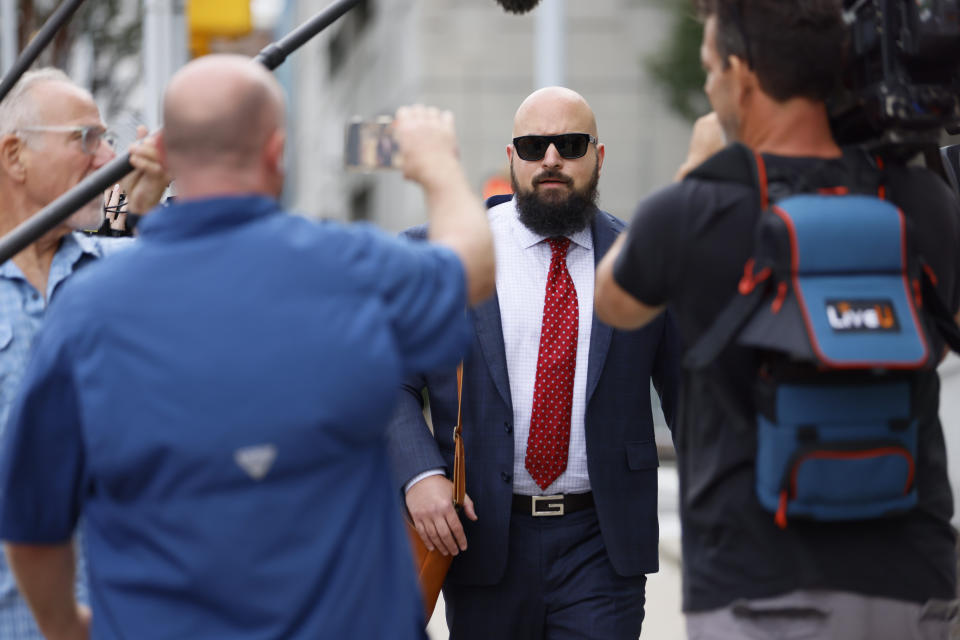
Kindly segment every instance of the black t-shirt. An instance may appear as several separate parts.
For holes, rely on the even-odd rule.
[[[734,345],[723,352],[708,375],[685,372],[680,413],[674,434],[678,448],[683,532],[684,610],[697,611],[726,606],[736,599],[769,597],[797,589],[833,589],[917,602],[935,598],[954,599],[956,591],[955,533],[951,526],[952,498],[947,474],[945,446],[938,416],[939,381],[935,372],[923,373],[919,395],[921,408],[916,478],[919,505],[905,516],[832,524],[792,518],[784,531],[775,525],[773,515],[761,507],[754,493],[755,426],[751,391],[755,372],[752,354]],[[673,310],[686,346],[693,345],[731,299],[753,247],[754,229],[760,213],[757,189],[746,184],[690,177],[650,196],[639,205],[625,247],[614,268],[614,279],[629,293],[648,306],[667,305]],[[922,253],[937,275],[939,290],[954,312],[960,303],[960,205],[943,180],[923,168],[897,168],[910,190],[888,188],[888,195],[914,223],[914,236]],[[770,176],[802,176],[808,188],[861,185],[880,178],[867,157],[850,151],[841,160],[764,156]],[[710,376],[723,377],[725,393],[719,393]]]

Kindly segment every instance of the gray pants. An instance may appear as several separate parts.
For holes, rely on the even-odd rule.
[[[949,640],[952,620],[958,615],[958,601],[932,600],[922,604],[836,591],[802,590],[771,598],[752,600],[739,600],[724,608],[686,614],[688,640],[789,640],[812,639],[837,640]]]

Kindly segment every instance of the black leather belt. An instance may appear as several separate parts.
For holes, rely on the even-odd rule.
[[[594,505],[592,492],[576,494],[564,494],[541,496],[530,496],[513,494],[512,507],[513,512],[536,516],[560,516],[588,508]]]

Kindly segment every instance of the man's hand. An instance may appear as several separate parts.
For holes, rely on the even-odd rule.
[[[457,513],[453,505],[453,483],[443,475],[433,475],[425,478],[414,484],[406,494],[406,505],[417,531],[428,550],[438,549],[443,555],[456,555],[461,551],[467,549],[467,540]],[[464,513],[473,521],[478,520],[471,498],[465,495],[464,504]]]
[[[401,167],[406,178],[429,187],[436,181],[444,181],[447,171],[459,169],[458,151],[453,116],[451,112],[421,105],[408,106],[397,109],[393,127],[393,135],[399,149]]]
[[[125,206],[122,211],[117,212],[117,208],[120,203],[121,190],[119,184],[116,184],[105,192],[105,205],[106,211],[105,216],[109,223],[111,229],[117,231],[124,231],[126,219]]]
[[[119,183],[126,196],[127,211],[137,214],[144,214],[157,205],[171,180],[160,163],[156,145],[156,136],[146,137],[147,129],[141,125],[138,129],[138,141],[133,144],[130,149],[130,161],[135,169]]]
[[[688,156],[675,175],[675,181],[682,180],[685,175],[701,164],[708,158],[723,148],[727,142],[718,118],[714,111],[697,119],[694,125],[688,151]]]

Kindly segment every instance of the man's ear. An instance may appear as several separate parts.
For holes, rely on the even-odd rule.
[[[22,156],[25,146],[23,140],[17,136],[12,134],[8,134],[0,137],[0,168],[13,180],[17,182],[23,182],[26,178],[26,168],[24,165]]]
[[[514,151],[514,148],[512,144],[508,144],[507,146],[506,144],[506,152],[508,163],[509,164],[511,164]]]
[[[731,55],[728,58],[729,70],[735,81],[735,90],[738,103],[742,103],[753,91],[759,89],[759,82],[755,72],[743,59],[737,56]]]
[[[281,129],[276,129],[268,139],[263,151],[264,159],[271,170],[281,175],[283,172],[285,141],[285,132]]]
[[[169,175],[170,171],[168,155],[165,142],[165,137],[162,129],[156,133],[155,142],[158,159],[161,165],[168,174]]]
[[[597,149],[597,168],[598,172],[602,170],[602,167],[605,155],[605,145],[602,143],[597,143],[596,147]]]

